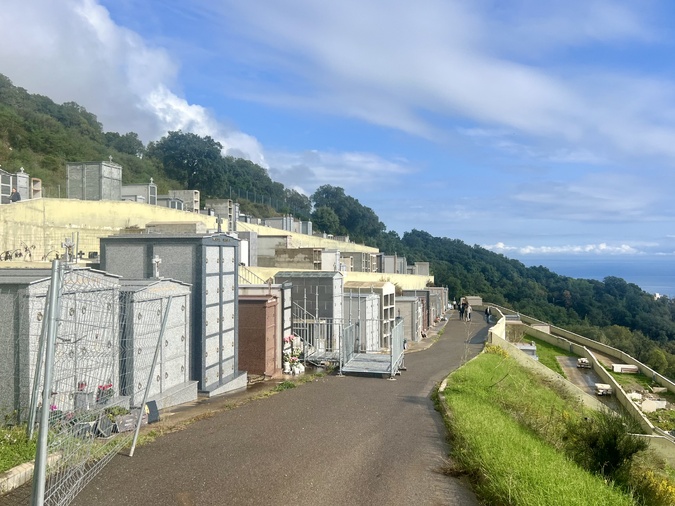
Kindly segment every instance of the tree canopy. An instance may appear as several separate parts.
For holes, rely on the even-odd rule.
[[[225,180],[224,160],[221,154],[223,148],[221,144],[208,136],[202,137],[193,133],[184,133],[180,131],[173,131],[155,143],[150,143],[147,151],[149,156],[158,160],[163,167],[167,176],[179,182],[185,187],[199,190],[202,195],[208,198],[217,196],[222,187]]]
[[[364,206],[356,199],[350,196],[346,195],[343,188],[323,185],[316,190],[311,199],[315,209],[326,208],[332,209],[339,221],[339,227],[337,231],[341,235],[349,235],[351,239],[357,242],[374,244],[378,236],[386,230],[385,226],[371,208]]]

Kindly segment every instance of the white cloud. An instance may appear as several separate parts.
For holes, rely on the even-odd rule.
[[[492,44],[489,46],[496,50],[528,56],[548,57],[563,47],[576,47],[599,41],[606,43],[625,40],[646,41],[654,39],[656,35],[652,29],[648,29],[640,18],[648,13],[650,7],[644,2],[640,2],[638,16],[633,7],[606,0],[563,1],[533,2],[529,0],[517,0],[509,3],[509,8],[501,10],[499,15],[487,21]]]
[[[260,143],[253,137],[238,131],[228,131],[208,113],[204,107],[197,105],[191,105],[185,100],[178,97],[160,84],[157,88],[144,97],[149,110],[159,119],[163,131],[180,130],[191,132],[201,136],[211,136],[222,144],[224,153],[249,159],[266,168],[266,163]]]
[[[324,152],[316,150],[312,150],[301,153],[281,152],[269,152],[270,174],[273,180],[283,180],[285,185],[296,188],[301,188],[303,193],[310,194],[319,186],[325,184],[342,187],[349,195],[370,190],[374,192],[381,192],[395,183],[399,177],[414,172],[414,169],[407,160],[388,160],[374,154],[358,152]]]
[[[668,174],[649,180],[640,174],[624,174],[604,167],[602,171],[594,173],[570,170],[564,175],[557,174],[555,181],[549,177],[537,178],[532,177],[530,181],[523,183],[517,183],[517,187],[511,188],[507,199],[512,200],[517,214],[523,216],[535,216],[539,219],[564,220],[583,222],[628,222],[665,220],[672,219],[672,209],[669,203],[672,177]]]
[[[605,255],[635,255],[643,253],[634,247],[626,244],[621,244],[616,246],[612,246],[605,243],[594,244],[576,245],[546,246],[509,246],[501,242],[490,245],[484,245],[483,248],[496,252],[505,254],[509,253],[513,254],[528,255],[586,254]]]
[[[144,141],[156,140],[168,131],[181,129],[204,135],[210,135],[232,152],[244,154],[255,162],[264,164],[262,148],[253,137],[224,127],[203,107],[193,104],[173,92],[179,65],[163,48],[150,46],[137,33],[115,24],[106,9],[93,0],[32,1],[10,0],[3,3],[0,30],[6,42],[0,46],[1,71],[18,86],[26,88],[28,92],[46,95],[58,102],[74,101],[96,115],[106,130],[119,132],[136,131]]]
[[[525,0],[510,3],[508,9],[497,8],[492,3],[431,0],[420,6],[399,0],[374,0],[365,4],[356,0],[318,5],[311,0],[201,3],[214,19],[220,19],[228,43],[235,32],[241,67],[251,76],[272,70],[286,75],[284,80],[241,82],[247,99],[280,107],[303,108],[359,119],[439,141],[453,135],[457,121],[481,128],[495,128],[526,137],[528,144],[544,143],[534,154],[559,162],[605,163],[609,152],[613,157],[649,155],[670,158],[675,152],[675,118],[662,112],[663,99],[675,91],[671,83],[657,81],[645,75],[627,73],[602,60],[594,64],[566,59],[554,66],[544,55],[532,57],[532,51],[559,54],[588,48],[595,55],[621,49],[626,43],[653,44],[658,40],[653,26],[648,24],[651,9],[640,4],[619,5],[604,0],[537,3]]]

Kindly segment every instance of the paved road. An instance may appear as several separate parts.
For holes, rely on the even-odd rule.
[[[459,479],[445,476],[437,471],[448,453],[443,422],[430,400],[430,392],[448,373],[479,352],[487,332],[486,324],[477,320],[472,323],[449,321],[443,336],[430,348],[405,355],[407,369],[395,381],[365,376],[327,377],[194,423],[184,430],[163,436],[151,444],[138,448],[133,458],[119,455],[82,491],[73,504],[77,506],[135,504],[154,504],[186,506],[291,504],[370,505],[479,505],[474,495]]]

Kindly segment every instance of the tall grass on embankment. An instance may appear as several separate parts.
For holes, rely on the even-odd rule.
[[[563,505],[606,506],[635,505],[633,498],[602,479],[584,470],[567,458],[562,451],[561,434],[565,432],[565,419],[575,415],[576,401],[550,388],[518,365],[514,360],[502,354],[484,353],[452,374],[443,393],[450,413],[448,420],[452,441],[452,456],[457,466],[471,477],[477,494],[489,504],[522,506]]]

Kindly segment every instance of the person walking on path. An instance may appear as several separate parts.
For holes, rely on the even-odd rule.
[[[466,321],[470,322],[471,321],[471,317],[472,309],[471,305],[467,305],[466,312]]]

